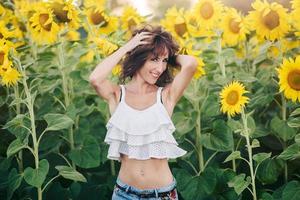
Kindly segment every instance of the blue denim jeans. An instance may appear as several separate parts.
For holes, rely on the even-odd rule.
[[[121,181],[118,176],[116,183],[126,190],[127,191],[124,191],[119,188],[115,185],[112,197],[112,200],[178,200],[178,196],[176,186],[177,185],[175,177],[173,177],[173,179],[172,183],[166,186],[154,189],[139,189],[135,187],[129,185]],[[154,193],[156,197],[152,197],[144,198],[146,197],[141,197],[142,194],[148,194],[150,193]],[[162,192],[169,192],[166,197],[159,197],[158,194]],[[175,190],[171,191],[175,186]]]

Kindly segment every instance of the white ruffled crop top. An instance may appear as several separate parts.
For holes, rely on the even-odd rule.
[[[161,93],[162,87],[158,87],[156,103],[145,109],[141,110],[137,110],[126,104],[125,99],[125,86],[120,84],[122,93],[121,99],[116,109],[109,120],[106,125],[107,131],[104,142],[105,141],[109,146],[107,158],[110,159],[120,161],[120,153],[128,155],[129,158],[144,160],[152,158],[176,158],[182,156],[188,152],[178,147],[178,144],[172,134],[175,130],[175,127],[164,106],[161,102]]]

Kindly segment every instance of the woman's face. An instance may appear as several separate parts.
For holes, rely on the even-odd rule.
[[[155,84],[157,80],[166,69],[167,68],[168,58],[168,53],[164,53],[166,54],[158,56],[153,55],[149,56],[142,68],[137,72],[145,81],[151,84]]]

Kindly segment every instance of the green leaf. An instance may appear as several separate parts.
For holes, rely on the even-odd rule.
[[[295,117],[297,118],[289,118],[287,122],[288,126],[294,128],[299,128],[300,126],[300,117]]]
[[[92,136],[87,135],[83,137],[85,138],[81,138],[79,144],[79,146],[69,152],[69,156],[72,161],[77,165],[83,168],[90,168],[99,166],[100,162],[100,152],[99,145],[96,139]],[[76,139],[76,141],[79,141],[79,139]]]
[[[262,162],[257,170],[257,172],[256,176],[260,181],[263,184],[271,184],[276,182],[281,174],[284,166],[284,162],[281,160],[272,158],[268,158]]]
[[[253,157],[253,161],[254,159],[258,165],[259,164],[265,160],[269,158],[270,158],[272,153],[257,153],[259,154],[255,154]]]
[[[245,72],[237,72],[236,74],[235,72],[236,79],[243,82],[252,82],[257,81],[257,78],[253,76],[252,77],[249,73]]]
[[[47,160],[45,159],[39,161],[39,165],[38,169],[34,169],[30,167],[27,167],[24,172],[24,178],[27,183],[33,186],[37,187],[41,187],[44,181],[49,170],[49,164]]]
[[[295,109],[289,116],[292,117],[297,116],[295,115],[300,115],[300,108]]]
[[[225,159],[224,163],[235,159],[241,159],[241,156],[240,151],[234,151]]]
[[[284,189],[282,195],[282,200],[299,200],[300,194],[300,185],[298,181],[292,181],[288,183]]]
[[[271,194],[264,192],[259,199],[260,200],[274,200],[274,199]]]
[[[8,187],[7,198],[8,200],[11,199],[12,196],[15,190],[18,189],[21,184],[23,178],[22,175],[18,174],[17,170],[14,167],[10,172],[8,176]]]
[[[299,144],[300,144],[300,133],[299,133],[294,137],[296,138],[294,138],[296,143]]]
[[[223,120],[215,120],[217,121],[213,122],[213,126],[212,128],[213,132],[209,134],[203,134],[202,136],[202,140],[201,142],[206,148],[218,151],[228,151],[232,149],[233,145],[233,136],[230,129]]]
[[[201,113],[206,116],[209,117],[215,116],[220,114],[220,106],[218,100],[218,96],[213,94],[209,94],[209,95],[204,103],[202,104],[201,109]]]
[[[49,113],[44,116],[44,118],[46,121],[48,125],[47,130],[54,130],[52,131],[58,130],[67,129],[72,126],[73,123],[74,125],[74,121],[71,118],[66,115],[53,113]]]
[[[241,121],[233,120],[231,117],[229,120],[228,118],[227,124],[231,129],[233,131],[239,130],[243,129],[243,125],[239,122]]]
[[[251,178],[249,177],[248,176],[246,181],[244,180],[245,178],[245,174],[241,174],[237,176],[236,176],[228,182],[228,186],[230,187],[234,187],[235,192],[239,195],[246,189],[251,182]]]
[[[288,124],[284,121],[280,119],[276,116],[271,121],[270,126],[271,124],[271,129],[282,139],[285,141],[292,139],[296,134],[296,130],[288,126]]]
[[[10,144],[8,148],[6,153],[7,155],[7,157],[9,157],[16,153],[27,146],[28,140],[26,140],[23,142],[18,138],[16,139],[12,142]]]
[[[212,194],[216,186],[217,182],[216,176],[215,169],[211,168],[207,168],[200,176],[193,176],[193,177],[184,170],[180,170],[180,175],[177,175],[178,187],[178,188],[181,192],[183,199],[189,200],[198,199],[202,199],[206,196]]]
[[[19,114],[16,116],[11,120],[6,123],[3,127],[3,129],[7,129],[18,138],[20,138],[20,140],[24,140],[30,133],[30,123],[31,123],[27,116],[23,114]],[[29,129],[27,129],[23,127],[27,127]]]
[[[277,157],[282,159],[285,160],[293,160],[300,157],[300,145],[296,143],[294,144],[293,144],[283,151],[283,152]]]
[[[60,175],[67,179],[68,179],[76,181],[87,182],[86,178],[80,173],[71,167],[67,166],[56,166],[55,168],[58,170]]]
[[[258,140],[257,139],[253,139],[252,142],[251,147],[254,148],[260,147],[260,144]]]
[[[177,132],[181,135],[183,135],[191,131],[195,126],[195,124],[196,124],[191,115],[191,113],[187,112],[177,112],[173,114],[172,119],[175,125],[176,129]]]

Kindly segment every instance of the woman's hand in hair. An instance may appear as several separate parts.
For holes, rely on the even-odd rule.
[[[131,38],[124,46],[127,51],[128,52],[132,50],[137,47],[137,46],[146,44],[150,43],[151,40],[150,40],[153,36],[153,34],[149,32],[140,32],[142,33],[138,33]]]

